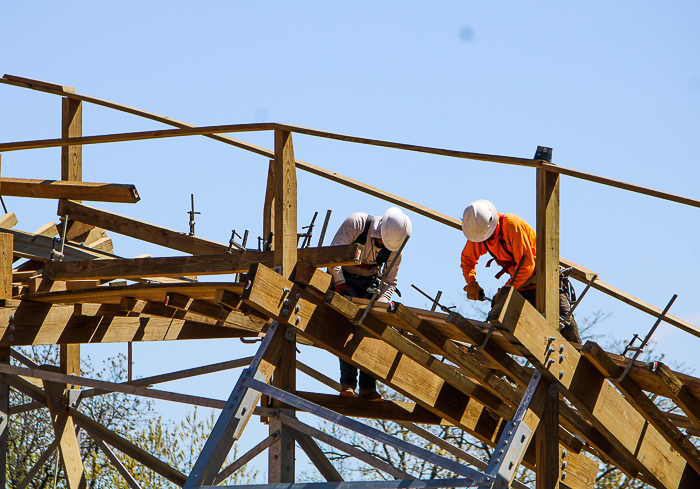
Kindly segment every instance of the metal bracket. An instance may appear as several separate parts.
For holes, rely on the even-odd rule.
[[[297,239],[304,238],[301,244],[300,248],[306,248],[310,245],[315,221],[319,212],[316,210],[309,226],[302,227],[302,229],[308,229],[307,233],[297,233]]]
[[[616,379],[609,379],[615,383],[620,383],[624,379],[634,363],[645,347],[651,338],[651,337],[660,323],[666,315],[668,311],[678,296],[675,293],[669,302],[639,347],[631,346],[634,341],[639,337],[635,334],[632,340],[628,344],[622,354],[623,358],[627,353],[629,351],[635,351],[634,355],[630,360],[622,375]]]
[[[189,227],[190,226],[189,236],[194,236],[195,234],[195,217],[194,219],[195,214],[202,214],[199,212],[195,212],[194,207],[194,196],[195,195],[191,194],[191,211],[186,212],[190,215]]]

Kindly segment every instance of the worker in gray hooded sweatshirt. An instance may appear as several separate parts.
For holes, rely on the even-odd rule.
[[[351,297],[371,298],[373,294],[366,289],[378,285],[380,272],[384,271],[384,282],[379,292],[378,302],[389,302],[397,286],[397,277],[401,261],[401,254],[396,256],[397,252],[406,238],[411,236],[412,228],[410,219],[398,207],[391,207],[381,216],[371,216],[363,212],[354,213],[347,217],[335,235],[331,245],[343,245],[358,243],[364,245],[360,265],[328,268],[333,278],[333,291]],[[340,370],[341,396],[355,396],[358,375],[357,368],[340,359]],[[359,396],[374,400],[382,400],[382,395],[376,391],[376,380],[364,371],[359,372]],[[386,272],[396,257],[396,261],[392,268]]]

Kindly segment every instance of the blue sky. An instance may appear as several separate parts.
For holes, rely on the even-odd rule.
[[[75,2],[63,7],[4,3],[0,12],[0,72],[76,87],[75,91],[200,125],[279,121],[352,135],[451,149],[532,158],[538,145],[552,147],[555,164],[693,198],[699,198],[697,160],[700,149],[700,6],[693,2],[542,2],[404,1],[335,3],[327,2]],[[561,255],[599,273],[601,280],[662,309],[675,292],[679,294],[671,314],[700,326],[698,209],[563,176],[561,183]],[[100,208],[187,232],[189,197],[194,192],[198,211],[197,235],[226,243],[232,230],[249,229],[253,240],[260,235],[267,159],[205,138],[192,137],[84,147],[84,181],[136,183],[143,200],[136,205],[92,203]],[[533,169],[411,153],[294,135],[295,157],[377,187],[459,219],[466,204],[481,197],[491,200],[500,212],[514,212],[535,224],[535,173]],[[412,283],[432,294],[442,289],[444,304],[466,308],[459,257],[465,239],[460,232],[411,213],[414,229],[398,279],[404,303],[424,308],[427,302],[410,287]],[[60,137],[60,98],[5,85],[0,86],[0,139],[4,142]],[[389,204],[299,171],[299,226],[308,224],[314,212],[332,209],[331,234],[352,211],[382,214]],[[136,374],[144,376],[249,354],[238,342],[221,341],[135,346]],[[595,331],[614,341],[646,334],[655,320],[593,290],[577,310],[579,319],[600,310],[614,314]],[[2,176],[55,179],[61,175],[58,148],[2,154]],[[86,104],[82,131],[87,135],[157,129],[163,125]],[[663,325],[656,335],[656,354],[699,371],[699,339]],[[6,198],[7,207],[19,217],[17,229],[32,231],[55,218],[56,202]],[[206,382],[180,383],[172,387],[224,399],[236,373]],[[161,257],[174,252],[112,234],[117,254],[128,257],[146,253]],[[334,361],[316,350],[303,350],[301,360],[314,365],[334,365],[325,373],[336,376]],[[486,291],[494,292],[501,284],[483,264],[476,274]],[[273,134],[269,132],[236,136],[272,149]],[[95,358],[127,349],[119,345],[83,348]],[[183,410],[164,406],[165,413],[177,418]]]

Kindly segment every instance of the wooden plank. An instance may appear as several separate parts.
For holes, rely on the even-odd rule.
[[[261,453],[272,445],[279,442],[279,433],[274,433],[258,444],[220,472],[215,478],[212,485],[218,485]]]
[[[103,286],[73,291],[26,294],[22,298],[36,302],[51,303],[79,303],[84,302],[119,303],[123,297],[164,302],[167,293],[178,293],[196,299],[206,299],[213,300],[218,289],[222,289],[241,295],[245,284],[232,282],[200,282],[198,283],[138,284],[119,286]]]
[[[615,382],[615,386],[621,391],[627,400],[659,432],[674,449],[681,453],[684,459],[700,474],[700,453],[692,443],[673,423],[646,394],[629,376],[625,376],[620,382]],[[584,346],[581,352],[598,370],[603,376],[614,379],[619,378],[625,370],[618,366],[599,345],[589,340]]]
[[[64,393],[65,385],[52,382],[43,382],[52,422],[60,453],[68,488],[73,489],[85,489],[87,485],[78,442],[72,417],[68,412],[68,403]]]
[[[122,203],[135,203],[141,200],[134,184],[119,184],[95,183],[75,181],[45,180],[1,177],[0,182],[0,194],[6,196],[51,199],[60,199],[83,200]]]
[[[58,235],[58,228],[56,223],[50,222],[41,227],[32,234],[35,234],[45,236],[52,238]]]
[[[28,233],[11,229],[7,229],[2,232],[8,233],[13,235],[14,243],[14,250],[16,255],[20,252],[30,255],[47,262],[51,259],[51,251],[54,247],[54,242],[52,238],[45,236]],[[64,248],[64,261],[85,260],[90,260],[104,256],[102,253],[77,245],[67,243]],[[60,251],[60,243],[55,250]]]
[[[275,129],[273,123],[252,123],[250,124],[241,124],[197,127],[181,129],[146,131],[78,137],[67,139],[62,138],[28,141],[5,143],[0,143],[0,152],[59,147],[77,145],[83,145],[146,140],[176,137],[222,133],[260,131]]]
[[[160,276],[207,275],[227,274],[247,272],[253,263],[262,263],[269,266],[273,265],[275,251],[262,252],[248,251],[210,255],[168,257],[94,260],[53,262],[45,264],[43,275],[54,280],[64,280],[73,278],[105,280],[119,278],[136,278]],[[320,248],[306,248],[299,250],[299,257],[317,267],[359,264],[362,245],[354,243],[349,245],[332,246]]]
[[[543,313],[551,327],[558,330],[559,326],[559,192],[559,174],[541,169],[537,169],[537,201],[536,248],[537,252],[536,263],[537,293],[536,304],[539,311]]]
[[[15,214],[16,213],[5,213],[0,219],[0,228],[5,229],[10,229],[15,226],[19,222]]]
[[[652,370],[664,387],[662,395],[672,400],[687,416],[695,428],[700,428],[700,401],[694,396],[690,390],[668,366],[660,362],[654,362]]]
[[[8,299],[12,299],[12,292],[13,272],[12,268],[13,260],[13,235],[4,232],[0,232],[0,300]]]
[[[448,359],[453,363],[471,374],[487,389],[512,406],[518,406],[522,397],[514,391],[511,385],[469,356],[467,352],[434,328],[426,321],[421,319],[414,313],[400,303],[393,302],[392,312],[401,320],[404,327],[440,351]]]
[[[138,483],[133,477],[132,475],[110,448],[97,436],[92,436],[93,439],[98,447],[107,458],[131,489],[142,489]]]
[[[10,386],[0,378],[0,487],[7,487],[7,480],[8,440],[10,412]],[[0,350],[0,364],[9,364],[10,360],[11,349],[3,346]]]
[[[375,337],[382,340],[406,357],[425,367],[429,371],[450,384],[464,394],[473,398],[502,418],[511,419],[515,412],[513,406],[503,401],[501,396],[508,396],[510,401],[517,405],[516,397],[512,391],[505,393],[505,389],[496,393],[494,389],[488,389],[474,382],[453,367],[441,362],[414,343],[400,335],[396,330],[368,314],[359,326]],[[359,308],[339,294],[332,293],[326,301],[332,308],[351,320],[359,319],[362,314]],[[344,303],[348,303],[345,307],[336,305]],[[353,306],[354,310],[347,311]]]
[[[263,230],[262,239],[271,241],[267,245],[267,250],[274,250],[275,214],[275,161],[273,158],[269,163],[267,182],[263,208]]]
[[[632,459],[642,473],[650,479],[655,486],[669,488],[689,487],[700,482],[700,476],[664,438],[659,432],[644,419],[586,358],[582,357],[559,333],[551,328],[540,314],[512,288],[508,287],[494,306],[490,319],[513,341],[517,343],[529,360],[551,381],[560,387],[565,395],[579,411],[585,415],[588,421],[605,435],[611,445]]]
[[[567,478],[566,471],[562,470],[561,456],[562,452],[558,440],[559,436],[559,399],[548,394],[544,396],[543,411],[540,417],[540,422],[535,433],[536,453],[537,460],[536,483],[536,489],[558,489],[561,477]],[[547,382],[545,387],[552,385]]]
[[[303,261],[299,261],[296,265],[292,280],[296,283],[304,285],[313,290],[315,290],[324,295],[329,289],[332,282],[332,276],[329,274],[320,270],[315,266]],[[305,248],[309,250],[314,248]]]
[[[0,346],[13,346],[90,343],[103,343],[137,341],[154,341],[217,338],[257,337],[259,333],[247,330],[216,326],[186,320],[154,317],[128,317],[98,316],[94,317],[74,315],[72,306],[45,306],[36,308],[0,309]],[[11,322],[9,318],[13,313],[15,317]]]
[[[285,278],[289,278],[297,261],[297,187],[294,152],[291,133],[280,130],[275,130],[274,189],[275,220],[274,225],[275,240],[274,257],[274,265],[282,268],[278,272]]]
[[[47,82],[6,74],[3,77],[4,80],[11,82],[14,84],[20,84],[33,89],[42,91],[47,90],[54,92],[69,93],[75,93],[75,88]]]

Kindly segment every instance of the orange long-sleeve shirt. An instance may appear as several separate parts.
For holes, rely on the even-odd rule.
[[[506,268],[507,273],[512,277],[521,258],[526,256],[514,284],[508,283],[516,288],[521,287],[532,275],[535,271],[536,251],[536,236],[534,231],[528,223],[515,214],[499,215],[499,222],[495,232],[486,242],[490,250],[499,260],[504,262],[514,260],[515,264]],[[477,242],[467,241],[461,256],[461,266],[465,279],[468,284],[476,280],[475,267],[480,257],[488,252],[484,242]],[[505,242],[506,250],[502,245],[500,237]]]

